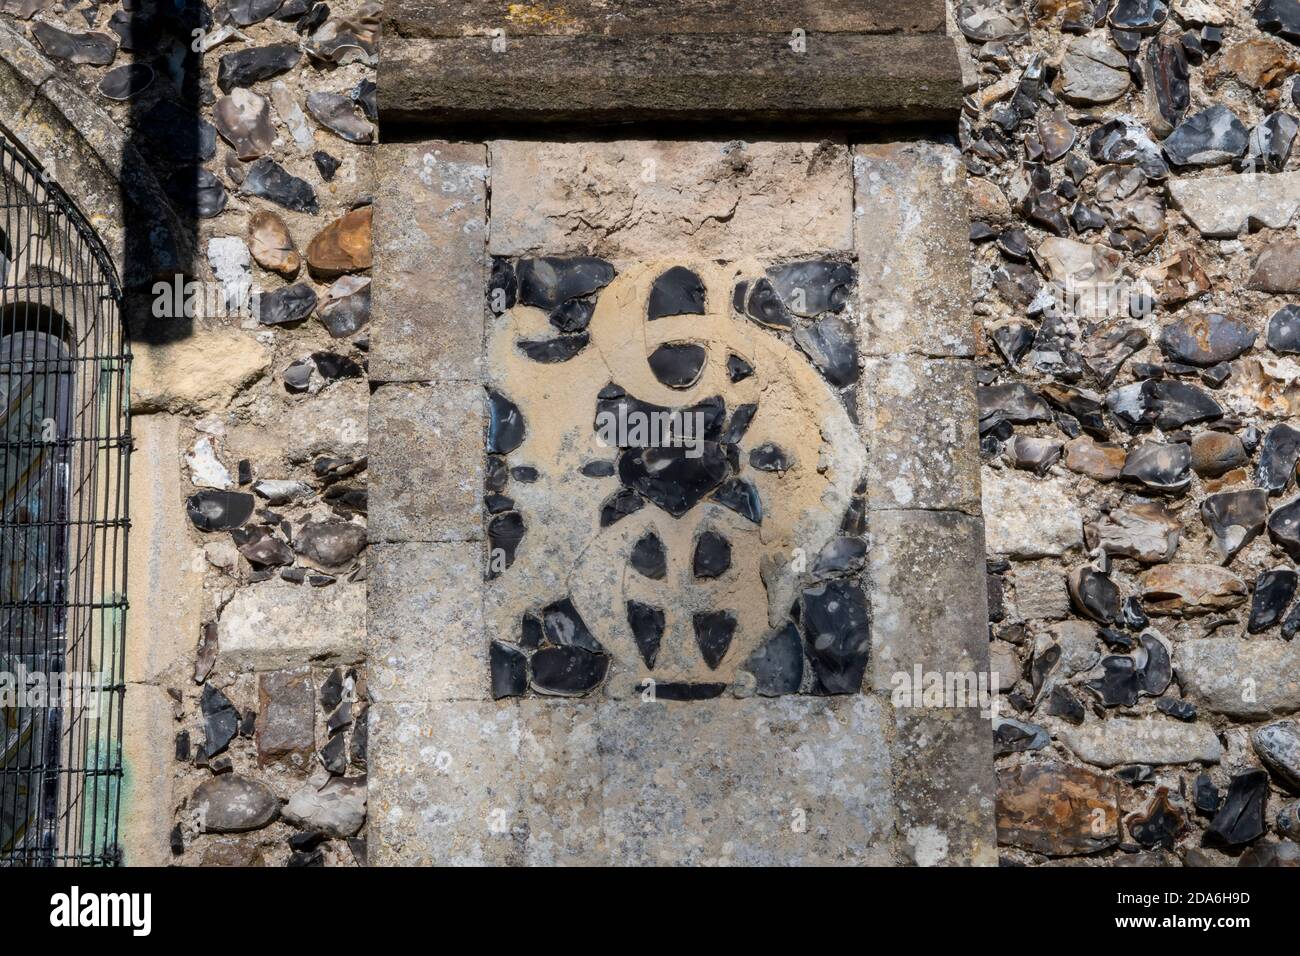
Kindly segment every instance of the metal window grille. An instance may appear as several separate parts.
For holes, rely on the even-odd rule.
[[[82,214],[0,128],[0,560],[0,866],[111,865],[119,861],[117,822],[122,773],[123,656],[129,451],[128,388],[129,355],[121,320],[121,292],[110,257]]]

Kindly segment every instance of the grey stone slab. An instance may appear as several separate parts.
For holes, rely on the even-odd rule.
[[[488,652],[482,617],[483,559],[479,542],[455,543],[381,544],[370,547],[368,582],[368,649],[370,697],[376,702],[428,702],[454,700],[488,700],[489,694]]]
[[[987,594],[984,579],[985,556],[982,521],[969,515],[948,511],[881,511],[871,514],[868,591],[872,607],[873,687],[889,694],[897,674],[911,675],[918,665],[925,671],[988,673]]]
[[[526,701],[494,704],[376,705],[371,711],[371,860],[381,865],[401,863],[832,864],[891,863],[894,822],[884,710],[868,696],[727,700],[706,704],[602,700],[597,702]]]
[[[594,254],[616,259],[709,258],[736,260],[752,257],[763,260],[853,249],[851,168],[848,147],[841,142],[812,140],[771,142],[617,140],[602,142],[545,142],[498,140],[491,144],[492,202],[489,249],[496,256]]]
[[[487,214],[487,152],[482,144],[435,142],[385,144],[377,149],[373,179],[375,194],[374,244],[375,248],[372,313],[371,379],[375,381],[433,381],[476,380],[481,376],[488,264],[486,252]]]
[[[867,495],[871,509],[951,509],[978,515],[980,507],[980,485],[978,439],[978,416],[972,363],[965,360],[932,360],[914,356],[867,359],[859,395],[860,421],[868,448]]]
[[[370,450],[369,529],[371,540],[383,542],[424,541],[475,541],[483,539],[482,512],[484,441],[484,390],[478,385],[456,383],[427,385],[391,384],[378,387],[371,398],[369,421]]]
[[[970,271],[964,165],[956,147],[924,141],[859,145],[854,149],[855,229],[860,271],[859,297],[864,355],[911,353],[945,357],[974,355],[975,325],[970,310]]]
[[[808,51],[799,54],[790,47],[791,34],[664,34],[610,38],[597,35],[508,37],[503,51],[498,38],[479,36],[448,38],[387,38],[379,70],[379,108],[384,121],[447,124],[508,123],[512,129],[561,122],[585,126],[618,125],[639,121],[672,121],[680,124],[778,120],[784,126],[848,122],[952,120],[960,106],[961,76],[954,42],[943,34],[885,35],[860,34],[808,35]]]

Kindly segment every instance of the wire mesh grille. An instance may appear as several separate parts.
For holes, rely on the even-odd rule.
[[[123,644],[125,618],[129,431],[127,412],[129,355],[120,317],[121,294],[112,263],[89,224],[64,195],[0,128],[0,846],[0,866],[112,865],[120,861],[117,826],[122,774]]]

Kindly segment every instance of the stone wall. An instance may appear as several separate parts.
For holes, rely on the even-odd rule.
[[[1300,689],[1300,607],[1295,606],[1296,351],[1293,296],[1300,290],[1300,254],[1294,219],[1300,198],[1294,157],[1300,6],[1290,0],[1123,0],[1092,2],[972,0],[952,5],[954,23],[964,35],[965,105],[960,129],[971,200],[974,307],[980,326],[980,421],[984,512],[988,528],[991,659],[1005,678],[1006,719],[996,730],[999,840],[1009,864],[1085,861],[1099,865],[1266,864],[1296,859]]]

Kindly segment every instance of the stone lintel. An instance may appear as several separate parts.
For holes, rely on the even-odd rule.
[[[807,33],[806,52],[794,52],[787,33],[663,33],[633,36],[566,36],[389,38],[379,70],[379,106],[384,121],[448,127],[508,124],[511,129],[550,124],[590,127],[663,122],[779,123],[780,127],[890,122],[952,121],[958,112],[962,92],[955,43],[944,34]]]

